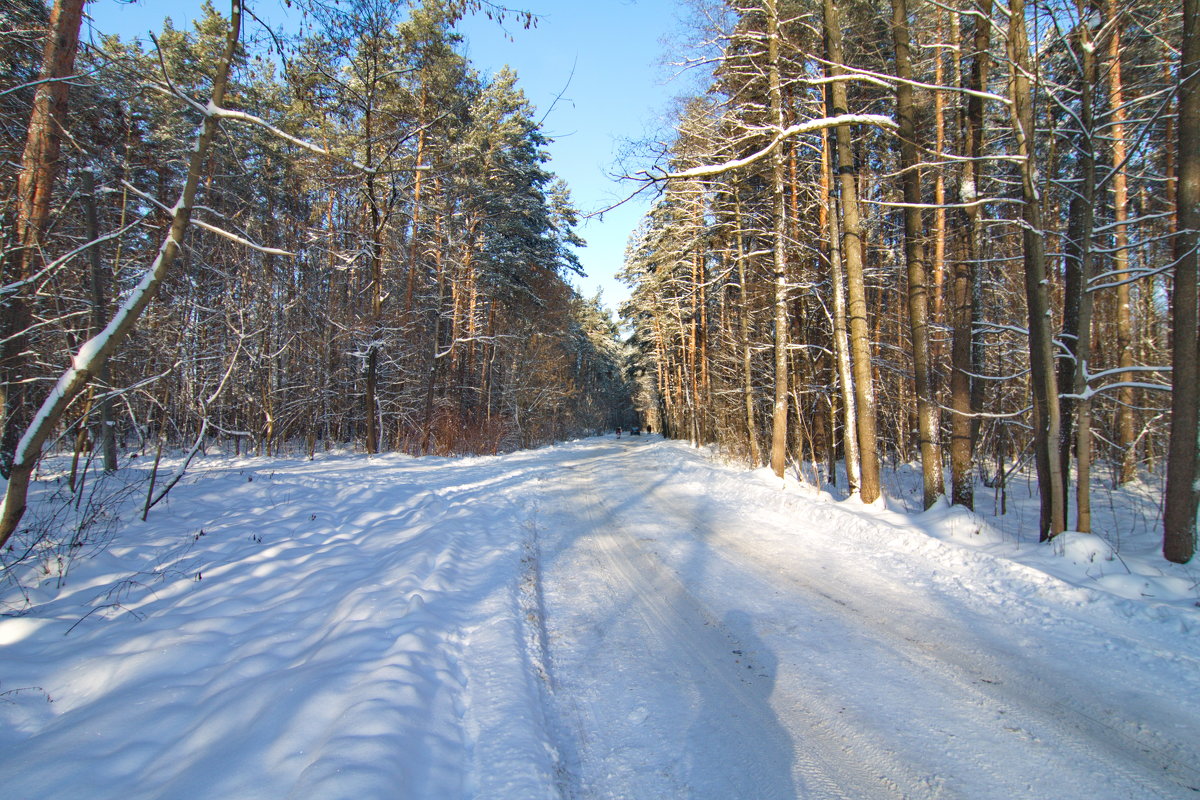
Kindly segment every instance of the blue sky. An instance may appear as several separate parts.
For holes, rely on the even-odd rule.
[[[661,63],[669,60],[667,41],[679,27],[679,2],[669,0],[508,0],[507,5],[527,9],[541,16],[536,27],[527,31],[511,20],[503,27],[481,16],[466,20],[461,27],[467,55],[478,70],[489,75],[507,64],[515,68],[528,98],[545,116],[544,129],[553,139],[551,168],[570,185],[576,205],[586,214],[608,206],[630,194],[636,186],[612,180],[621,151],[629,141],[662,138],[663,121],[674,96],[684,91],[683,82],[668,80],[674,71]],[[578,254],[589,276],[578,283],[586,296],[601,288],[606,303],[613,309],[629,292],[611,277],[620,269],[626,241],[651,200],[649,193],[582,225],[580,232],[589,245]],[[177,27],[189,26],[202,0],[142,0],[134,5],[116,0],[97,0],[86,7],[98,30],[127,38],[160,29],[162,19],[170,15]],[[276,0],[261,0],[251,7],[273,19],[280,18]]]

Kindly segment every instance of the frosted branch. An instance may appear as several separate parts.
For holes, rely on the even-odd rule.
[[[647,180],[656,181],[715,177],[741,168],[757,162],[769,156],[785,142],[797,136],[844,125],[865,124],[896,131],[897,125],[893,119],[885,115],[867,114],[845,114],[832,117],[819,119],[793,125],[778,132],[773,140],[765,147],[750,156],[725,162],[721,164],[701,166],[679,172],[663,172],[654,176],[647,171],[640,172]]]

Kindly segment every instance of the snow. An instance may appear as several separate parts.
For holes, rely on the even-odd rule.
[[[325,454],[311,460],[206,456],[142,524],[135,491],[108,548],[61,571],[54,559],[13,569],[0,622],[0,760],[7,798],[489,798],[1179,798],[1200,792],[1200,570],[1159,558],[1154,487],[1141,486],[1094,504],[1098,535],[1068,533],[1045,545],[1031,541],[1037,499],[1010,484],[1009,515],[974,514],[944,504],[919,514],[920,474],[908,467],[888,473],[888,499],[868,507],[823,488],[722,463],[713,453],[656,437],[607,436],[497,457],[453,459]]]

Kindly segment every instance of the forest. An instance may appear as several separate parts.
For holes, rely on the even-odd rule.
[[[18,525],[30,476],[45,448],[74,451],[81,476],[92,462],[111,472],[128,452],[151,458],[165,445],[196,453],[216,444],[232,452],[276,453],[284,447],[352,446],[369,454],[387,450],[416,454],[494,453],[612,428],[632,413],[623,344],[607,311],[571,288],[580,240],[569,190],[548,166],[547,139],[511,70],[484,77],[463,57],[454,25],[466,13],[486,14],[500,23],[533,26],[537,18],[487,2],[366,0],[298,3],[301,30],[271,30],[241,1],[220,10],[208,2],[192,31],[165,24],[148,45],[107,36],[80,38],[84,0],[5,0],[0,7],[0,148],[3,152],[3,349],[0,360],[4,413],[0,466],[9,483],[0,541]]]
[[[637,423],[818,484],[841,482],[868,504],[881,496],[880,465],[920,461],[926,508],[943,498],[971,509],[976,489],[1035,472],[1042,538],[1091,529],[1092,486],[1162,480],[1164,556],[1187,563],[1196,549],[1197,396],[1197,364],[1197,232],[1200,228],[1200,37],[1195,0],[1127,7],[1112,0],[821,0],[692,0],[692,40],[669,57],[703,79],[701,89],[678,101],[671,132],[628,177],[657,198],[629,245],[621,277],[632,288],[621,321],[573,288],[580,213],[548,164],[547,137],[512,71],[482,76],[463,55],[455,25],[468,13],[535,28],[538,14],[482,0],[291,0],[303,17],[298,30],[273,29],[240,0],[219,9],[208,1],[193,31],[167,24],[148,44],[81,34],[85,0],[2,0],[0,109],[3,240],[0,469],[7,480],[0,544],[19,526],[38,461],[48,449],[75,453],[71,490],[93,464],[111,472],[124,453],[153,458],[165,448],[265,453],[339,446],[414,454],[496,453]],[[147,509],[174,484],[147,493]]]
[[[641,369],[640,402],[668,435],[716,444],[756,465],[768,463],[780,477],[790,465],[816,484],[843,481],[868,504],[880,497],[880,463],[921,462],[926,509],[944,497],[970,509],[978,482],[996,488],[1024,469],[1035,473],[1041,505],[1040,538],[1091,529],[1091,488],[1099,480],[1118,487],[1145,476],[1165,477],[1164,555],[1184,563],[1194,554],[1196,525],[1197,269],[1200,32],[1196,2],[1125,4],[1109,0],[892,0],[731,2],[697,5],[695,42],[679,59],[680,67],[712,70],[706,90],[679,103],[674,136],[655,165],[636,175],[662,192],[629,245],[623,276],[634,292],[625,308]]]

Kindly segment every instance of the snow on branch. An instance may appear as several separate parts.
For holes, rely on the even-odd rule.
[[[245,112],[222,108],[210,101],[205,110],[207,115],[220,119],[229,119],[259,126],[273,135],[301,148],[321,156],[345,161],[358,171],[368,174],[378,174],[380,170],[363,165],[355,160],[340,156],[313,143],[287,133],[258,116]],[[405,170],[415,172],[430,171],[429,165],[417,165]],[[398,170],[393,168],[388,171],[394,172]]]
[[[190,222],[196,226],[228,239],[244,246],[265,254],[295,258],[297,254],[284,250],[260,245],[226,230],[194,218]]]
[[[897,130],[897,125],[891,117],[874,114],[844,114],[839,116],[818,119],[789,126],[778,132],[773,140],[764,148],[748,156],[718,164],[701,166],[679,172],[668,172],[662,170],[660,174],[653,174],[644,170],[638,173],[646,180],[654,182],[672,180],[715,177],[749,165],[769,156],[786,141],[800,135],[839,126],[860,124],[871,125],[891,130]]]
[[[1033,406],[1031,405],[1017,411],[1000,413],[1001,412],[965,412],[940,403],[938,405],[942,411],[961,417],[983,419],[1011,419],[1020,417],[1027,414],[1033,410]]]
[[[150,82],[151,88],[177,99],[208,118],[232,120],[258,126],[274,136],[302,149],[323,157],[344,161],[357,171],[366,174],[380,174],[380,170],[369,167],[351,158],[340,156],[311,142],[292,135],[273,125],[261,117],[242,111],[222,107],[210,100],[207,104],[202,104],[177,88],[168,80],[168,84]],[[412,172],[429,171],[429,165],[417,165],[407,170]]]
[[[27,82],[0,90],[0,98],[9,94],[36,87],[44,84],[61,83],[83,86],[81,79],[95,76],[99,71],[99,69],[94,69],[86,72],[58,77],[49,77]]]
[[[890,88],[898,84],[905,84],[917,88],[956,93],[992,101],[1005,106],[1011,105],[1011,100],[1004,96],[984,91],[980,91],[963,87],[943,84],[932,84],[919,81],[902,79],[895,76],[851,66],[827,60],[816,56],[812,56],[817,63],[844,70],[845,74],[827,78],[806,80],[806,82],[815,85],[832,81],[850,79],[869,80],[883,86]]]
[[[985,197],[968,202],[935,204],[931,203],[910,203],[894,201],[878,201],[861,198],[860,202],[864,204],[890,208],[950,209],[965,209],[990,204],[996,205],[1001,204],[1024,204],[1023,200],[1016,198],[994,197]]]
[[[200,220],[193,216],[188,221],[192,224],[249,248],[265,254],[295,258],[296,254],[292,252],[260,245],[252,241],[226,230]],[[173,210],[151,195],[142,191],[126,181],[122,181],[123,185],[138,196],[167,213],[172,214]],[[210,211],[212,210],[202,206],[194,206],[193,211],[200,209]]]
[[[41,280],[72,260],[77,256],[95,246],[117,239],[134,227],[142,223],[143,219],[138,218],[120,229],[87,242],[79,246],[51,262],[30,277],[0,286],[0,297],[12,294],[27,286],[33,285]]]
[[[222,108],[210,101],[205,109],[205,114],[220,119],[229,119],[259,126],[273,135],[301,148],[325,157],[335,157],[330,151],[315,144],[291,135],[280,129],[258,116],[245,112]],[[365,172],[373,172],[370,168],[352,161],[353,167]]]
[[[1172,372],[1172,367],[1168,365],[1160,366],[1149,365],[1116,367],[1093,373],[1088,371],[1086,361],[1082,366],[1085,389],[1079,393],[1059,395],[1063,397],[1078,400],[1090,400],[1096,396],[1122,388],[1130,388],[1170,392],[1174,389],[1171,384],[1146,381],[1123,380],[1100,386],[1093,386],[1094,382],[1115,375],[1123,375],[1136,372],[1159,374]]]

